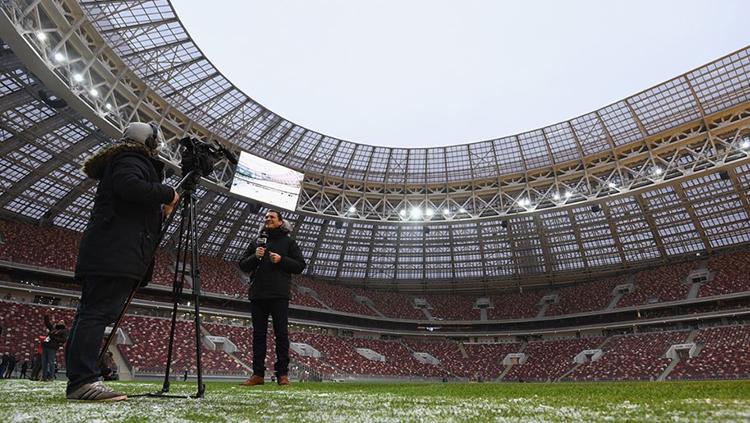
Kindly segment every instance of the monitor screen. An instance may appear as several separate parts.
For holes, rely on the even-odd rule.
[[[230,191],[239,195],[280,208],[291,211],[295,211],[304,174],[245,152],[241,153]]]

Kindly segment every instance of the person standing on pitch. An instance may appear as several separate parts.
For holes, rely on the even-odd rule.
[[[68,381],[66,396],[68,400],[117,401],[127,399],[126,395],[111,390],[101,380],[101,369],[97,361],[106,327],[115,321],[125,304],[130,293],[138,284],[150,281],[153,270],[153,257],[160,230],[163,215],[170,215],[180,197],[173,188],[162,183],[164,176],[164,164],[156,159],[163,139],[157,125],[134,122],[125,128],[122,140],[97,152],[84,162],[83,171],[88,177],[99,180],[90,219],[81,240],[74,278],[82,284],[82,293],[66,347],[66,366]]]
[[[244,387],[264,384],[268,321],[269,314],[272,317],[277,358],[274,369],[278,385],[289,385],[288,371],[289,359],[288,310],[291,285],[291,274],[300,274],[307,265],[297,244],[290,236],[291,225],[284,221],[279,210],[269,210],[265,215],[265,222],[259,233],[258,239],[246,250],[240,262],[240,269],[252,274],[249,295],[250,299],[253,329],[253,375],[242,384]]]

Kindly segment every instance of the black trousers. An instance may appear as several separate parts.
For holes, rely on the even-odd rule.
[[[274,370],[277,377],[288,374],[289,356],[288,313],[289,300],[285,299],[262,299],[260,300],[251,300],[251,309],[253,328],[253,360],[252,365],[254,375],[265,376],[265,365],[267,342],[268,317],[271,316],[275,335],[276,359]]]
[[[131,291],[137,282],[130,279],[123,279],[94,276],[88,276],[83,279],[81,298],[66,345],[65,356],[68,381],[67,391],[71,392],[84,384],[101,380],[101,370],[97,361],[102,346],[106,327],[114,322],[119,315]]]

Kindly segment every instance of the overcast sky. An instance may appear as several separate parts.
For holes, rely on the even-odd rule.
[[[694,1],[690,0],[571,1],[385,0],[265,0],[174,0],[176,11],[202,51],[233,83],[258,102],[291,121],[330,136],[368,144],[409,147],[460,144],[511,135],[566,120],[615,102],[750,44],[749,2],[745,0]]]

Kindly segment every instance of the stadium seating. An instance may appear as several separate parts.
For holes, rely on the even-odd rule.
[[[371,300],[376,309],[384,315],[392,318],[401,319],[424,320],[426,316],[419,310],[413,307],[413,302],[414,296],[406,294],[382,291],[374,290],[354,289],[353,292],[357,295],[365,296]]]
[[[411,338],[404,341],[355,338],[297,331],[289,333],[291,341],[309,344],[322,353],[322,358],[303,357],[291,350],[291,360],[325,377],[375,376],[384,377],[453,377],[494,380],[506,369],[502,362],[508,353],[524,352],[528,356],[525,363],[512,366],[503,377],[504,381],[555,380],[565,375],[564,380],[618,380],[657,379],[672,360],[663,356],[671,345],[686,342],[689,331],[670,331],[611,336],[607,339],[599,337],[534,341],[526,343],[463,343],[442,339]],[[693,341],[701,347],[698,357],[681,359],[670,375],[669,379],[736,378],[750,378],[750,325],[701,328]],[[21,360],[30,358],[36,347],[36,337],[46,334],[42,317],[48,313],[53,320],[72,321],[73,310],[54,307],[0,300],[0,325],[3,329],[0,345],[0,353],[9,352]],[[132,341],[132,345],[117,345],[128,364],[140,373],[161,373],[165,365],[170,319],[128,315],[122,326]],[[252,361],[252,328],[208,322],[203,328],[211,335],[226,337],[239,348],[234,354],[201,348],[205,374],[228,375],[247,375]],[[195,340],[192,321],[177,321],[172,371],[176,374],[195,371]],[[573,363],[574,356],[583,350],[596,348],[601,345],[604,353],[599,360],[579,365]],[[269,332],[266,364],[267,372],[272,372],[275,359],[273,330]],[[356,348],[369,348],[384,356],[385,362],[369,360],[356,352]],[[413,352],[427,352],[441,362],[437,365],[419,363],[413,356]],[[64,369],[63,350],[58,353],[58,364]]]
[[[479,320],[480,316],[480,310],[474,309],[474,305],[478,296],[474,295],[438,294],[432,294],[430,295],[421,295],[433,308],[430,312],[434,318],[446,320]]]
[[[472,343],[463,345],[467,355],[464,373],[460,376],[476,379],[481,378],[485,380],[493,380],[499,377],[504,369],[502,362],[507,354],[519,352],[522,344],[516,343],[490,344],[478,344]]]
[[[18,361],[18,367],[25,360],[31,360],[38,347],[38,337],[47,335],[48,331],[44,324],[44,316],[48,315],[53,323],[63,319],[69,329],[72,324],[74,314],[73,310],[49,306],[33,305],[8,301],[0,301],[0,325],[3,329],[0,339],[0,355],[7,352],[15,356]],[[57,364],[59,368],[64,369],[65,365],[63,348],[59,348],[57,355]]]
[[[517,319],[524,318],[532,318],[536,316],[539,311],[539,303],[544,296],[549,293],[545,291],[537,290],[535,291],[529,291],[521,293],[517,292],[510,292],[499,295],[493,295],[490,297],[493,308],[488,309],[488,319],[491,320]]]
[[[698,356],[691,358],[683,358],[668,376],[669,379],[684,379],[688,378],[699,379],[718,378],[722,379],[745,378],[750,378],[750,326],[727,326],[723,327],[707,328],[699,330],[694,342],[701,347]]]
[[[529,342],[525,347],[523,352],[527,355],[527,360],[524,364],[513,365],[503,378],[504,381],[553,381],[562,376],[574,367],[574,357],[583,350],[596,348],[605,339],[600,337],[558,340]]]
[[[126,330],[133,343],[132,345],[117,345],[130,366],[136,368],[142,372],[161,372],[165,368],[168,346],[170,323],[170,319],[127,315],[122,324],[122,328]],[[180,373],[187,369],[191,373],[195,373],[195,333],[192,321],[177,321],[173,351],[172,369],[173,373]],[[202,362],[204,370],[207,374],[238,374],[245,373],[244,368],[223,351],[212,351],[202,346]]]
[[[574,369],[566,379],[577,380],[628,380],[657,379],[669,364],[671,360],[663,357],[667,350],[672,344],[682,343],[688,335],[688,331],[671,331],[629,335],[621,335],[610,338],[603,348],[604,353],[597,361],[585,363]]]
[[[252,327],[237,326],[218,324],[204,324],[203,326],[212,336],[222,336],[226,337],[237,346],[238,350],[233,355],[245,363],[248,367],[252,367],[252,339],[253,331]],[[267,343],[265,368],[270,371],[274,368],[275,356],[275,339],[273,331],[269,324],[269,326],[266,343]]]
[[[304,280],[298,280],[297,284],[314,290],[319,296],[324,303],[334,310],[348,313],[373,316],[377,314],[367,306],[355,301],[355,293],[352,288],[315,281],[306,277]]]
[[[237,264],[228,262],[216,257],[200,256],[201,282],[203,291],[222,294],[237,297],[247,297],[248,287],[246,283],[242,282],[239,268]]]
[[[70,231],[53,227],[41,227],[18,222],[12,222],[0,220],[0,232],[3,241],[0,245],[0,259],[23,264],[70,271],[74,270],[77,256],[80,234]]]
[[[712,281],[704,284],[700,287],[699,296],[704,297],[715,295],[719,295],[745,291],[750,291],[750,253],[746,252],[739,252],[709,258],[708,269],[714,273],[714,277]]]
[[[441,340],[435,340],[428,339],[424,340],[407,340],[403,342],[414,352],[424,352],[428,353],[440,361],[439,367],[445,370],[450,376],[459,377],[468,377],[472,375],[468,360],[465,359],[457,342]]]
[[[309,295],[303,294],[298,289],[299,285],[293,277],[293,282],[291,292],[290,304],[307,307],[320,309],[324,307],[319,303],[319,302]]]
[[[656,302],[663,302],[681,300],[685,299],[691,287],[683,282],[688,275],[694,268],[694,263],[690,262],[670,265],[651,270],[639,272],[636,276],[635,291],[624,295],[618,303],[618,307],[636,306]]]
[[[550,305],[545,314],[547,316],[562,315],[587,312],[606,309],[612,297],[612,292],[616,286],[625,283],[626,277],[619,277],[561,288],[558,292],[559,302]]]
[[[325,305],[336,311],[371,316],[383,315],[392,318],[423,320],[426,315],[412,306],[415,296],[425,298],[431,306],[430,312],[434,318],[452,320],[478,320],[481,312],[473,307],[478,295],[434,294],[409,294],[348,287],[314,280],[308,277],[296,275],[290,304],[321,309],[325,308],[319,301],[298,291],[296,286],[304,286],[313,289]],[[513,291],[489,296],[493,307],[487,310],[488,320],[535,318],[540,310],[540,301],[544,295],[558,293],[559,302],[548,307],[545,316],[557,316],[605,309],[610,302],[612,289],[627,279],[621,277],[564,287],[557,290],[538,289],[521,292]],[[34,266],[73,271],[81,234],[58,228],[42,227],[14,221],[0,220],[0,259]],[[635,292],[624,295],[616,306],[624,307],[685,299],[691,286],[682,282],[694,267],[694,263],[678,263],[640,272],[635,277]],[[709,258],[708,268],[716,274],[713,281],[702,285],[699,294],[703,297],[750,290],[750,273],[746,269],[750,253],[737,252]],[[213,257],[201,256],[203,291],[242,298],[247,295],[247,288],[235,264]],[[158,249],[152,284],[171,286],[175,257],[166,249]],[[370,299],[376,311],[356,301],[355,296],[363,296]]]

